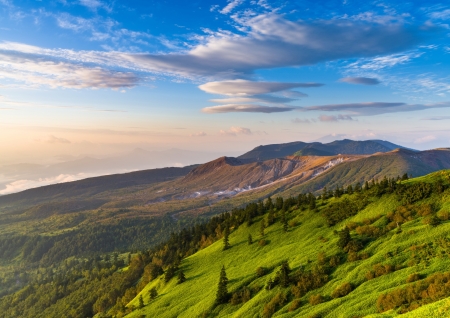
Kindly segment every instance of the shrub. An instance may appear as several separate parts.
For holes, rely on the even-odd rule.
[[[324,299],[322,295],[318,294],[316,295],[311,295],[309,299],[309,303],[314,306],[315,305],[317,305],[325,301],[324,300]]]
[[[437,273],[423,280],[420,280],[403,288],[396,289],[385,294],[380,295],[377,301],[377,308],[379,312],[384,312],[392,309],[401,308],[399,313],[404,313],[415,309],[425,304],[437,301],[450,296],[450,272],[444,273]]]
[[[381,264],[375,264],[374,266],[373,264],[373,269],[367,272],[366,275],[365,274],[367,280],[370,280],[381,276],[386,275],[395,271],[396,270],[401,269],[399,268],[401,267],[397,268],[392,265],[388,264],[385,265]]]
[[[284,293],[278,292],[264,307],[264,308],[262,316],[265,318],[269,318],[282,306],[286,303],[287,299],[287,295],[283,294]]]
[[[258,243],[258,245],[262,247],[266,245],[267,243],[268,242],[264,239],[261,239]]]
[[[289,308],[288,311],[291,312],[297,309],[301,306],[301,300],[299,299],[294,299]]]
[[[447,211],[441,211],[437,213],[438,218],[443,221],[446,221],[450,219],[450,213]]]
[[[261,277],[265,275],[266,275],[267,271],[266,268],[262,267],[258,267],[256,270],[256,275],[257,277]]]
[[[414,282],[420,280],[420,275],[418,273],[414,273],[410,275],[409,275],[406,280],[406,283],[409,283]]]
[[[350,283],[346,282],[336,288],[332,293],[331,296],[334,298],[338,298],[343,297],[347,295],[352,291],[352,287]]]

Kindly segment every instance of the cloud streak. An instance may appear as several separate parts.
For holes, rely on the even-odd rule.
[[[221,81],[209,82],[199,86],[200,89],[208,93],[232,96],[251,96],[261,94],[273,93],[301,87],[306,88],[324,86],[320,83],[298,83],[276,82],[256,82],[247,80],[237,79],[238,80]]]
[[[345,77],[347,78],[342,78],[338,81],[352,84],[369,85],[376,85],[380,84],[380,81],[379,80],[375,78],[359,77]]]
[[[446,102],[429,104],[410,104],[399,102],[387,103],[389,102],[366,102],[364,103],[358,103],[336,104],[323,105],[304,107],[301,109],[304,111],[313,111],[346,112],[350,112],[350,115],[359,116],[368,116],[389,113],[404,112],[417,111],[429,109],[440,108],[450,108],[450,102]]]
[[[279,106],[269,106],[250,104],[225,104],[227,105],[214,106],[203,108],[202,112],[211,114],[224,113],[267,113],[265,114],[274,113],[291,111],[298,108],[297,107]]]

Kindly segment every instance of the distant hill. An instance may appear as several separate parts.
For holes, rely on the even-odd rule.
[[[190,172],[196,165],[180,168],[175,167],[145,170],[121,174],[116,174],[90,178],[77,181],[62,183],[35,188],[12,194],[0,196],[0,207],[13,204],[26,206],[54,200],[66,200],[77,197],[81,197],[92,196],[102,192],[138,186],[148,185],[156,183],[175,179],[184,176]]]
[[[345,154],[364,155],[373,154],[379,152],[387,152],[399,148],[407,149],[407,148],[391,143],[387,141],[379,140],[353,141],[354,140],[345,139],[323,144],[319,142],[308,143],[302,142],[295,142],[283,144],[276,144],[260,146],[236,158],[243,160],[252,160],[259,161],[283,157],[291,155],[295,155],[299,156],[306,155],[323,155],[328,156],[332,155]]]

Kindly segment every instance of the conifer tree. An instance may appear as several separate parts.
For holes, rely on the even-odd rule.
[[[280,271],[278,273],[279,280],[282,287],[288,287],[290,282],[290,279],[289,274],[291,270],[290,268],[287,260],[284,260],[281,265]]]
[[[260,225],[260,233],[261,237],[264,237],[265,233],[264,234],[265,227],[265,223],[264,219],[262,219]]]
[[[286,232],[288,231],[288,224],[285,211],[284,210],[283,208],[281,211],[281,222],[283,226],[283,231]]]
[[[274,210],[272,209],[270,209],[268,214],[267,225],[269,226],[273,224],[275,220]]]
[[[225,267],[223,265],[222,267],[219,280],[215,303],[216,305],[225,303],[228,301],[229,295],[227,287],[228,281],[228,279],[226,275]]]
[[[150,293],[150,299],[152,300],[156,298],[158,294],[156,289],[154,286],[151,290],[150,288],[149,295]]]
[[[341,249],[345,248],[347,245],[351,240],[350,232],[348,228],[349,227],[344,227],[344,229],[343,230],[339,232],[339,236],[338,245]]]
[[[144,306],[144,301],[142,295],[142,293],[139,298],[139,308],[143,308]]]
[[[250,233],[248,236],[248,245],[251,245],[253,242],[252,236]]]
[[[223,245],[224,243],[223,249],[224,251],[230,248],[229,240],[229,236],[230,232],[229,233],[229,228],[230,227],[226,226],[224,232]]]
[[[186,278],[184,273],[181,269],[178,274],[178,284],[180,284],[186,281]]]

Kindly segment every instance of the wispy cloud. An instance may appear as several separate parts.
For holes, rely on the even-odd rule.
[[[338,81],[352,84],[371,85],[375,85],[380,84],[380,81],[379,80],[375,78],[359,77],[345,77],[347,78],[342,78]]]
[[[211,102],[223,104],[232,104],[237,103],[235,104],[250,103],[259,102],[271,104],[282,104],[291,102],[296,100],[296,99],[278,96],[268,95],[253,95],[255,96],[245,97],[235,97],[216,99],[210,99],[209,101]]]
[[[320,115],[318,119],[322,122],[336,122],[344,120],[346,121],[350,121],[354,120],[351,116],[347,115],[339,115],[335,116],[325,115]]]
[[[58,137],[51,135],[46,139],[45,138],[44,142],[52,144],[57,144],[55,143],[64,144],[69,144],[72,142],[67,139]]]
[[[295,118],[291,120],[293,121],[292,122],[296,124],[309,124],[314,120],[307,119]]]
[[[426,143],[434,140],[438,138],[437,137],[433,135],[429,135],[422,137],[414,140],[414,143],[419,144]]]
[[[410,104],[398,102],[391,103],[385,102],[367,102],[365,103],[358,103],[336,104],[332,104],[315,106],[311,106],[302,108],[303,111],[321,111],[340,112],[344,111],[350,113],[349,115],[354,116],[366,116],[377,115],[387,113],[404,112],[417,111],[436,108],[450,108],[450,102],[437,103],[429,104]]]
[[[438,121],[443,120],[450,120],[450,116],[434,116],[432,117],[428,117],[421,119],[424,120]]]
[[[102,8],[108,12],[112,12],[112,7],[111,5],[99,0],[79,0],[78,2],[79,4],[88,8],[93,11],[97,11],[97,10]]]
[[[229,13],[238,6],[244,2],[244,0],[228,0],[228,4],[221,10],[220,9],[220,13],[224,14],[228,14]]]
[[[91,88],[97,89],[102,88],[109,88],[116,89],[133,87],[137,85],[140,80],[136,74],[131,72],[119,72],[99,67],[90,67],[69,62],[55,61],[39,56],[34,56],[19,54],[15,51],[2,50],[0,45],[0,78],[6,79],[25,84],[32,87],[47,86],[54,88],[72,88],[76,89]]]
[[[218,113],[230,113],[234,112],[241,113],[272,113],[292,111],[298,107],[291,107],[283,106],[285,107],[277,106],[267,106],[251,104],[227,104],[229,105],[224,105],[207,107],[202,109],[202,112],[207,113],[213,114]]]
[[[199,86],[200,89],[211,94],[216,94],[232,96],[250,96],[278,92],[294,88],[304,87],[319,87],[324,85],[320,83],[299,83],[277,82],[260,82],[238,79],[236,80],[209,82]]]
[[[251,135],[252,133],[250,129],[242,127],[233,126],[228,130],[221,130],[218,132],[222,135],[234,136],[239,135]]]
[[[204,132],[202,131],[201,131],[201,132],[190,134],[190,137],[203,137],[208,135]]]

